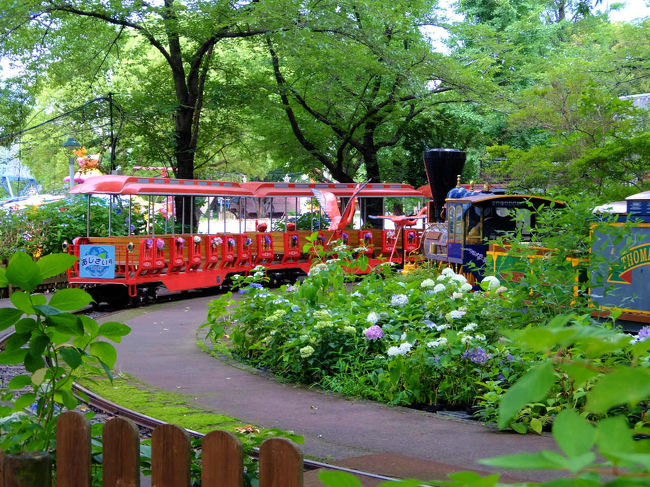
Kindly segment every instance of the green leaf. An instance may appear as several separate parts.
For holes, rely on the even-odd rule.
[[[99,359],[110,368],[114,366],[116,359],[116,352],[114,347],[107,342],[99,341],[91,344],[90,349],[91,354]]]
[[[80,309],[86,306],[93,301],[92,297],[88,293],[81,289],[77,288],[69,288],[67,289],[63,289],[56,291],[50,300],[49,305],[60,310],[68,311],[72,311]]]
[[[1,331],[15,324],[18,320],[23,314],[23,311],[13,308],[0,308],[0,331]]]
[[[538,418],[532,418],[530,421],[529,426],[531,430],[538,434],[542,433],[543,426],[542,421]]]
[[[63,273],[72,266],[77,259],[75,256],[69,254],[59,253],[45,255],[37,261],[38,270],[42,279],[46,279]]]
[[[11,296],[10,299],[13,305],[24,313],[29,315],[34,314],[34,310],[31,301],[30,294],[26,293],[22,291],[14,291]]]
[[[499,414],[498,425],[500,429],[506,428],[519,410],[527,403],[541,400],[545,397],[555,381],[555,377],[552,364],[549,361],[530,370],[515,383],[506,393],[503,398],[499,407]]]
[[[42,368],[37,370],[33,373],[31,378],[32,382],[38,386],[43,383],[45,377],[48,370],[47,368]]]
[[[6,276],[9,282],[29,293],[31,293],[38,285],[42,283],[42,279],[37,265],[30,256],[20,250],[14,254],[11,259],[6,270]]]
[[[116,342],[120,342],[122,337],[130,333],[131,329],[130,327],[124,324],[117,322],[106,322],[99,327],[98,335],[103,336],[111,340]]]
[[[620,416],[615,416],[603,420],[599,422],[596,428],[597,433],[596,442],[600,454],[608,458],[612,457],[617,458],[620,454],[627,453],[637,453],[636,443],[633,439],[632,432],[628,426],[625,418]]]
[[[81,355],[78,350],[72,347],[63,346],[58,349],[60,354],[66,363],[73,369],[77,368],[81,365],[82,361]]]
[[[19,375],[12,378],[7,387],[12,390],[21,389],[28,386],[32,384],[31,376],[27,375]]]
[[[537,453],[525,453],[515,454],[478,460],[478,463],[495,467],[515,469],[556,469],[566,467],[563,461],[559,465],[555,459],[551,459],[544,455],[545,452]]]
[[[50,342],[50,338],[46,335],[39,335],[33,336],[30,342],[29,346],[29,350],[30,354],[37,356],[42,356],[44,353],[47,346]]]
[[[497,485],[499,478],[499,474],[494,474],[484,477],[474,472],[456,472],[448,475],[448,477],[454,481],[453,484],[457,486],[488,487],[493,487]],[[435,485],[439,485],[437,481]]]
[[[9,352],[4,350],[0,355],[0,364],[4,364],[9,365],[18,364],[24,362],[24,359],[27,353],[27,349],[19,349]]]
[[[56,308],[54,308],[48,305],[34,305],[33,308],[40,314],[47,317],[58,315],[63,313],[63,311]]]
[[[4,267],[0,267],[0,287],[7,287],[9,283],[6,276],[6,270]]]
[[[29,372],[34,372],[40,369],[45,367],[46,364],[41,355],[35,355],[28,351],[24,357],[24,363],[25,369]]]
[[[599,375],[599,372],[593,370],[589,362],[575,360],[571,363],[558,364],[558,367],[568,375],[574,382],[574,387],[578,388],[590,380]]]
[[[31,405],[36,399],[36,393],[26,393],[15,400],[13,409],[16,411],[21,410]]]
[[[650,397],[650,370],[642,368],[638,368],[622,367],[606,375],[595,384],[593,388],[589,391],[587,402],[585,407],[587,411],[599,414],[604,414],[612,407],[621,404],[628,404],[633,405]]]
[[[596,439],[596,430],[591,424],[572,409],[566,409],[557,415],[553,423],[552,430],[554,439],[567,456],[572,457],[579,456],[590,450],[594,446]]]
[[[360,481],[350,473],[338,471],[331,471],[323,470],[318,473],[318,478],[325,486],[332,487],[363,487]]]
[[[97,336],[99,330],[99,326],[97,322],[93,319],[85,315],[80,315],[79,317],[82,323],[82,325],[86,333],[87,334],[93,337]]]
[[[74,395],[68,390],[60,390],[61,397],[61,401],[65,406],[69,410],[74,410],[79,402]]]
[[[81,321],[78,316],[67,313],[56,315],[48,317],[47,322],[59,332],[76,336],[83,335],[84,331]]]
[[[21,334],[15,333],[8,339],[5,345],[5,350],[9,352],[10,351],[16,350],[22,347],[30,340],[31,334],[29,333],[25,333]]]
[[[16,333],[31,333],[35,329],[37,325],[36,321],[32,318],[24,318],[15,323],[14,329]]]

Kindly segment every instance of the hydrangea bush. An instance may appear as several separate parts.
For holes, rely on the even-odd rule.
[[[355,283],[346,282],[352,277],[345,269],[356,266],[356,251],[341,245],[335,248],[336,256],[324,256],[301,283],[282,287],[277,293],[264,287],[266,279],[262,267],[246,277],[235,278],[237,292],[246,297],[235,306],[230,293],[214,301],[209,308],[210,337],[226,352],[290,381],[311,384],[358,396],[382,400],[394,404],[471,406],[486,381],[499,381],[507,385],[525,370],[524,362],[513,358],[516,353],[506,341],[500,341],[496,331],[508,299],[508,291],[493,275],[483,280],[484,291],[476,292],[464,276],[450,270],[424,272],[417,278],[396,278],[390,264],[381,265]]]

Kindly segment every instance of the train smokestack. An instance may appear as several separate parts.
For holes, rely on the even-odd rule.
[[[456,186],[457,175],[461,174],[466,160],[466,153],[457,149],[441,148],[435,149],[427,149],[423,154],[425,169],[431,190],[435,210],[433,219],[430,215],[430,221],[441,221],[440,215],[445,202],[446,195],[450,190]]]

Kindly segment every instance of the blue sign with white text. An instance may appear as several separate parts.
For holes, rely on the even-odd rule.
[[[108,245],[80,245],[79,268],[79,276],[83,278],[111,279],[115,279],[115,247]]]

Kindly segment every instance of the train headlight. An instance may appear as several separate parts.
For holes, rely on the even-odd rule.
[[[65,240],[62,244],[62,249],[64,252],[67,251],[69,244],[67,240]]]
[[[134,243],[133,242],[129,242],[127,245],[127,249],[130,251],[133,250],[134,246]]]

